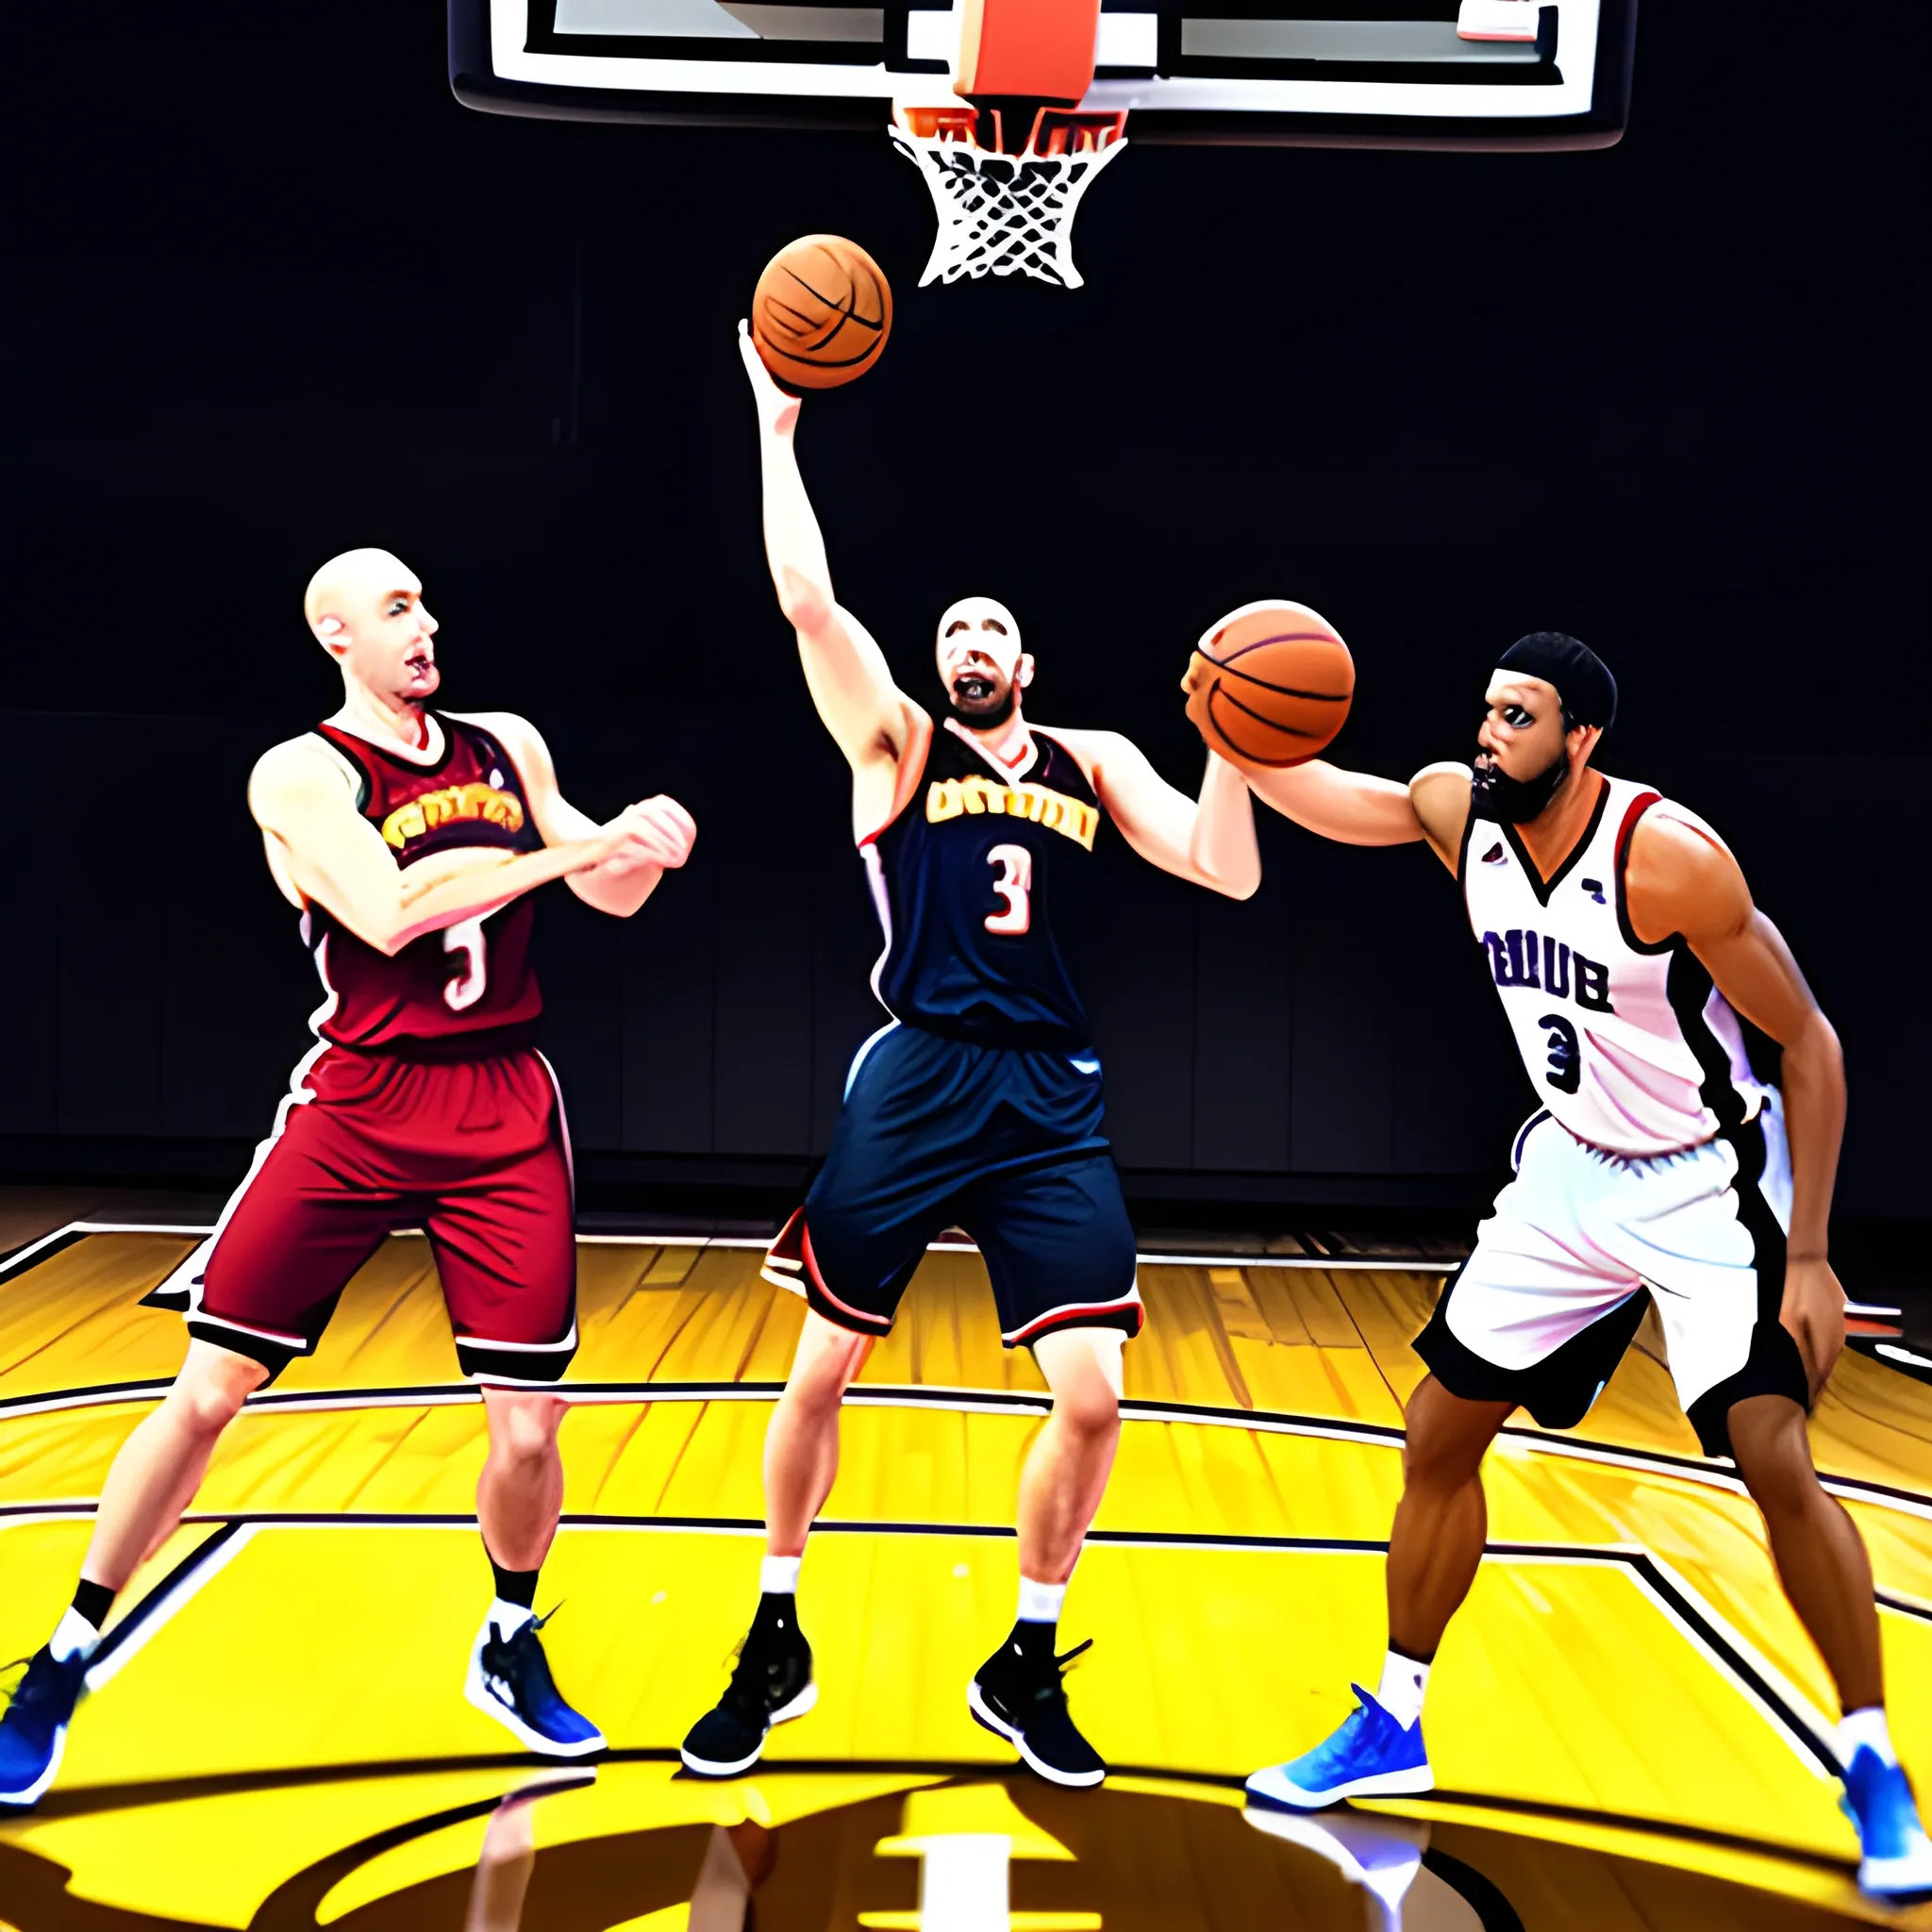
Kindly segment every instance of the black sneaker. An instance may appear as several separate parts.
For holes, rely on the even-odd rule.
[[[71,1715],[84,1686],[89,1658],[77,1653],[63,1661],[57,1661],[44,1644],[26,1663],[25,1674],[12,1692],[0,1724],[0,1804],[24,1807],[34,1804],[52,1783],[59,1765]]]
[[[1098,1786],[1108,1774],[1106,1764],[1075,1726],[1069,1712],[1062,1678],[1065,1667],[1091,1646],[1091,1639],[1059,1657],[1047,1649],[1036,1657],[1010,1638],[978,1671],[967,1692],[970,1712],[982,1726],[1010,1740],[1024,1762],[1042,1778],[1066,1787]]]
[[[767,1597],[741,1646],[728,1687],[718,1704],[692,1726],[679,1751],[684,1765],[695,1774],[717,1777],[734,1776],[757,1762],[771,1726],[808,1713],[816,1704],[817,1689],[811,1674],[811,1650],[798,1626],[794,1608],[773,1610]]]
[[[556,1687],[539,1634],[549,1618],[526,1620],[508,1638],[488,1616],[473,1645],[464,1693],[473,1705],[500,1723],[532,1751],[547,1756],[573,1758],[590,1756],[608,1748],[605,1738],[591,1721],[568,1704]]]

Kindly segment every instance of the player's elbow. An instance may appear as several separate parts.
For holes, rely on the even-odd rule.
[[[1239,901],[1246,901],[1253,898],[1258,891],[1261,882],[1259,871],[1257,867],[1251,873],[1245,872],[1234,876],[1205,875],[1204,882],[1219,894]]]
[[[1836,1029],[1822,1009],[1813,1005],[1793,1039],[1783,1045],[1783,1058],[1788,1076],[1794,1074],[1827,1087],[1842,1090],[1845,1078],[1842,1046]]]
[[[787,566],[776,576],[776,588],[781,610],[786,619],[804,639],[810,640],[822,635],[831,622],[833,606],[829,591],[794,567]]]
[[[356,937],[386,958],[394,958],[427,926],[410,925],[402,914],[392,912],[360,917],[353,915],[344,921]]]

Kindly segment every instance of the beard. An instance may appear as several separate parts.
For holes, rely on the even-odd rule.
[[[951,718],[966,728],[976,731],[994,730],[1010,719],[1018,700],[1017,686],[1009,680],[1001,690],[988,677],[968,674],[956,679],[948,689],[948,711]]]
[[[1472,814],[1477,818],[1512,825],[1524,824],[1540,816],[1549,806],[1571,773],[1567,749],[1559,751],[1547,767],[1534,777],[1521,781],[1506,774],[1495,761],[1483,755],[1474,764],[1471,799]]]

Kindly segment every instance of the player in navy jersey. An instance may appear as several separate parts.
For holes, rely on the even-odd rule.
[[[532,888],[560,877],[598,910],[628,917],[690,851],[694,828],[680,806],[660,796],[598,826],[561,797],[545,744],[527,722],[507,714],[460,718],[428,708],[440,684],[432,620],[414,575],[386,551],[339,556],[316,574],[305,603],[310,628],[342,673],[344,704],[323,726],[272,749],[258,762],[248,793],[275,884],[300,913],[326,996],[313,1017],[319,1043],[299,1066],[270,1137],[208,1241],[176,1273],[187,1291],[190,1346],[175,1383],[122,1448],[107,1479],[73,1607],[31,1663],[0,1724],[0,1802],[33,1803],[54,1779],[69,1721],[113,1597],[174,1530],[197,1490],[218,1440],[248,1396],[317,1342],[342,1288],[395,1225],[423,1225],[435,1257],[463,1372],[480,1387],[490,1437],[476,1507],[496,1591],[472,1649],[465,1694],[533,1750],[582,1757],[605,1740],[556,1690],[533,1617],[538,1571],[556,1531],[564,1483],[556,1437],[565,1405],[551,1391],[575,1351],[575,1276],[570,1159],[561,1103],[533,1035],[541,1003],[529,958]]]
[[[1844,1712],[1837,1741],[1867,1890],[1890,1898],[1932,1891],[1932,1852],[1889,1733],[1871,1565],[1856,1524],[1816,1477],[1804,1420],[1845,1342],[1845,1299],[1827,1257],[1828,1220],[1846,1098],[1840,1045],[1776,927],[1755,906],[1737,860],[1708,824],[1652,789],[1598,773],[1591,758],[1617,708],[1615,680],[1590,649],[1560,633],[1533,633],[1505,651],[1489,683],[1474,764],[1434,764],[1404,786],[1318,761],[1248,775],[1259,795],[1303,826],[1347,843],[1425,842],[1453,873],[1540,1104],[1514,1141],[1510,1181],[1415,1345],[1431,1371],[1407,1404],[1403,1493],[1391,1530],[1387,1576],[1390,1644],[1379,1683],[1324,1743],[1248,1781],[1254,1799],[1293,1808],[1433,1788],[1420,1721],[1425,1684],[1445,1626],[1474,1582],[1487,1535],[1480,1463],[1518,1405],[1553,1429],[1581,1423],[1653,1303],[1667,1341],[1670,1372],[1707,1456],[1728,1456],[1762,1514],[1780,1582],[1835,1680]],[[1776,1085],[1753,1067],[1740,1015],[1782,1048]],[[1198,659],[1188,679],[1196,722],[1206,685]]]
[[[798,402],[774,386],[747,340],[741,342],[760,414],[767,558],[819,713],[853,769],[853,829],[885,937],[873,985],[891,1019],[858,1050],[824,1168],[768,1256],[767,1274],[809,1301],[791,1377],[765,1439],[768,1543],[758,1608],[724,1697],[687,1736],[682,1757],[693,1771],[729,1775],[757,1760],[770,1724],[805,1712],[817,1695],[793,1599],[805,1541],[837,1472],[839,1406],[934,1235],[957,1222],[975,1237],[991,1276],[1005,1344],[1031,1347],[1055,1401],[1020,1480],[1020,1620],[968,1689],[970,1709],[1043,1775],[1064,1784],[1097,1784],[1106,1768],[1069,1718],[1055,1645],[1060,1600],[1108,1475],[1117,1439],[1123,1342],[1141,1325],[1133,1237],[1103,1130],[1100,1070],[1085,1011],[1057,943],[1058,882],[1088,864],[1106,818],[1153,864],[1236,898],[1255,891],[1260,872],[1247,790],[1233,768],[1211,757],[1198,804],[1168,786],[1133,744],[1113,733],[1033,727],[1021,708],[1034,671],[1010,611],[983,596],[954,604],[940,620],[936,661],[948,706],[939,724],[897,688],[876,641],[834,600],[825,551],[792,451]]]

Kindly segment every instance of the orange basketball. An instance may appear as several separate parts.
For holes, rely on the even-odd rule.
[[[1292,766],[1318,756],[1336,736],[1349,713],[1355,672],[1348,648],[1330,625],[1307,607],[1283,600],[1264,600],[1241,607],[1217,623],[1196,649],[1208,667],[1190,697],[1189,714],[1211,746],[1249,764],[1272,767]]]
[[[826,389],[851,382],[874,365],[889,335],[892,316],[890,284],[874,259],[854,242],[836,236],[814,235],[791,242],[774,257],[758,277],[752,307],[751,333],[761,359],[775,377],[793,389]]]

